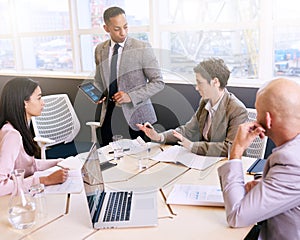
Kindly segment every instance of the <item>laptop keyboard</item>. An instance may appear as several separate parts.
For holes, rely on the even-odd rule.
[[[130,213],[132,198],[132,192],[111,192],[109,196],[108,202],[103,220],[104,222],[119,221],[129,221],[130,217]]]

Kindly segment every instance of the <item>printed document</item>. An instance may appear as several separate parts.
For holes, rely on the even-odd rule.
[[[140,137],[139,137],[135,139],[123,139],[119,141],[119,144],[122,146],[124,155],[130,155],[139,154],[148,151],[150,152],[152,148],[153,148],[160,145],[158,143],[148,142],[147,143]],[[113,150],[111,146],[112,145],[108,145],[100,148],[101,151],[107,160],[109,160],[113,159]]]
[[[168,197],[167,200],[167,204],[191,205],[212,206],[224,206],[224,202],[222,192],[219,186],[207,185],[193,185],[175,184],[172,191]]]
[[[71,156],[67,158],[62,160],[62,161],[57,164],[57,165],[61,167],[71,169],[69,170],[81,169],[82,165],[84,164],[84,160],[77,156],[73,157],[75,156]]]
[[[74,170],[70,170],[69,173],[67,180],[63,183],[54,185],[45,186],[45,193],[48,194],[57,194],[76,193],[80,193],[83,189],[83,184],[81,172],[81,169],[78,169]],[[43,171],[38,171],[34,173],[34,175],[39,177],[43,176],[47,176],[57,170],[61,168],[57,167],[53,167],[53,168]]]
[[[192,153],[185,148],[181,146],[176,145],[166,149],[166,150],[160,153],[152,158],[154,160],[164,162],[169,162],[180,163],[190,168],[192,168],[200,170],[204,170],[222,159],[222,158],[219,157],[203,156]]]

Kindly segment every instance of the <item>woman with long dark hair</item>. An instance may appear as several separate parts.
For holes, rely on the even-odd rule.
[[[38,85],[38,83],[28,78],[14,78],[5,84],[0,99],[0,196],[3,195],[10,194],[13,189],[13,182],[10,176],[11,172],[15,169],[25,169],[25,175],[24,184],[27,189],[33,184],[38,183],[42,183],[46,185],[50,185],[62,183],[67,179],[68,173],[68,169],[61,169],[47,176],[41,177],[35,177],[34,172],[47,169],[56,165],[60,160],[39,160],[34,158],[39,152],[39,148],[37,144],[33,139],[32,133],[30,129],[30,125],[31,117],[40,115],[44,105],[41,89]]]

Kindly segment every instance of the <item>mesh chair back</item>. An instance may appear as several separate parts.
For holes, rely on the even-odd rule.
[[[48,138],[55,141],[54,143],[47,144],[47,146],[55,145],[61,143],[66,143],[70,142],[75,138],[78,133],[80,129],[80,123],[75,112],[73,107],[67,95],[68,94],[58,94],[54,95],[50,95],[42,97],[45,103],[41,116],[33,117],[32,122],[34,130],[36,137]]]
[[[265,151],[268,137],[265,137],[262,139],[258,137],[256,137],[249,147],[248,147],[246,151],[247,157],[258,158],[264,158]],[[256,116],[257,114],[256,109],[252,108],[247,108],[248,114],[248,122],[256,121]]]

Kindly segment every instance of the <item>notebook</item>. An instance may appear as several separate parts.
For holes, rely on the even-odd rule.
[[[264,167],[266,162],[266,159],[256,159],[254,163],[247,169],[247,173],[253,175],[258,174],[262,174],[263,172]]]
[[[92,223],[95,229],[110,228],[142,227],[151,226],[155,226],[158,224],[157,211],[157,191],[153,189],[151,190],[138,192],[133,190],[119,191],[105,191],[105,185],[103,181],[102,171],[99,162],[99,156],[97,153],[96,145],[93,145],[82,168],[82,176],[89,209]]]

